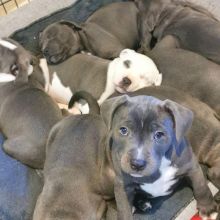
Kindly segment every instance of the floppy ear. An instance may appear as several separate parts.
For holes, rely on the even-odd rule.
[[[176,143],[176,152],[178,156],[180,156],[182,152],[184,147],[182,143],[181,145],[181,140],[183,139],[187,132],[190,128],[192,124],[193,118],[193,112],[190,110],[177,103],[170,100],[166,100],[164,101],[163,102],[163,106],[165,109],[165,110],[169,112],[173,118],[174,122],[175,129]]]
[[[128,102],[130,98],[126,95],[122,95],[117,97],[111,98],[107,100],[101,105],[100,109],[101,115],[104,121],[107,126],[108,130],[110,130],[112,125],[112,121],[114,113],[116,112],[119,107]]]
[[[61,24],[66,25],[70,27],[75,30],[82,30],[82,29],[81,25],[77,24],[78,23],[71,21],[67,21],[63,20],[57,23]]]

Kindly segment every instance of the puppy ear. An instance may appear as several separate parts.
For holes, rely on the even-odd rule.
[[[63,20],[58,23],[60,24],[66,25],[74,29],[75,30],[82,30],[82,29],[81,25],[77,24],[78,23],[71,21],[67,21]]]
[[[178,156],[180,156],[183,150],[184,146],[182,146],[181,141],[183,139],[187,132],[190,128],[192,124],[193,118],[193,112],[190,110],[177,103],[170,100],[165,100],[163,103],[163,108],[164,106],[165,110],[169,112],[173,118],[174,122],[175,129],[176,143],[176,152]]]
[[[100,109],[101,115],[104,121],[107,126],[108,130],[110,130],[112,125],[112,121],[114,114],[120,106],[121,106],[128,102],[130,96],[124,95],[116,97],[112,98],[111,98],[107,100],[101,105]]]
[[[119,57],[122,58],[124,56],[134,53],[136,53],[134,50],[130,49],[124,49],[120,52]]]

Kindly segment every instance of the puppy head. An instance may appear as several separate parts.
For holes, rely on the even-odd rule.
[[[28,81],[28,77],[33,71],[33,66],[31,65],[32,59],[31,55],[19,44],[16,42],[10,39],[0,39],[0,82],[3,83],[11,81],[22,82],[26,82]]]
[[[118,167],[124,172],[135,177],[148,176],[152,176],[158,172],[163,158],[165,157],[169,159],[174,152],[178,156],[180,156],[185,146],[184,137],[191,125],[193,116],[191,111],[180,105],[169,100],[161,101],[153,97],[147,96],[138,96],[130,98],[126,95],[110,99],[104,102],[101,107],[101,114],[109,130],[109,147],[107,151],[109,156],[113,160],[114,167]]]
[[[161,84],[162,80],[162,74],[160,74],[156,66],[152,60],[148,57],[142,54],[138,53],[133,50],[127,49],[126,49],[121,52],[119,57],[112,61],[111,66],[112,64],[112,68],[108,70],[110,71],[111,69],[113,76],[113,82],[117,91],[121,93],[131,92],[135,91],[144,87],[151,86],[153,85],[158,86]]]
[[[77,31],[81,29],[82,28],[78,25],[74,23],[66,21],[62,21],[50,25],[43,30],[44,31],[40,33],[39,38],[39,45],[44,56],[50,64],[56,64],[61,62],[68,58],[68,57],[77,53],[80,51],[80,40]]]

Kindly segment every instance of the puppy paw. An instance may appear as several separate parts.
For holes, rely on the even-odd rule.
[[[214,197],[215,201],[219,204],[220,202],[220,192],[218,192]]]
[[[197,207],[199,211],[199,215],[201,216],[203,220],[215,220],[217,218],[218,212],[217,214],[218,208],[217,203],[214,201],[209,204],[203,205],[198,205]]]
[[[215,212],[213,213],[208,216],[200,214],[199,214],[202,220],[217,220],[218,214],[219,213]]]
[[[152,207],[152,206],[150,202],[145,200],[146,201],[142,200],[140,200],[137,202],[137,206],[138,210],[142,211],[140,212],[145,212],[149,211]]]

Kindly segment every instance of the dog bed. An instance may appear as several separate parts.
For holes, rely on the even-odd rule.
[[[27,220],[32,219],[31,217],[33,212],[35,203],[42,186],[42,179],[35,170],[31,169],[7,156],[1,149],[0,152],[0,220]],[[11,35],[12,38],[22,44],[26,49],[30,50],[33,54],[37,55],[39,54],[38,39],[38,33],[44,29],[49,24],[62,19],[81,23],[93,12],[100,7],[106,4],[119,1],[120,0],[80,0],[67,8],[65,8],[37,21],[25,28],[17,31]],[[164,197],[152,199],[151,202],[153,208],[146,214],[136,214],[134,219],[141,220],[163,220],[178,219],[178,215],[193,199],[192,190],[183,183],[182,183],[174,194],[168,197]],[[2,145],[4,137],[0,136],[0,144]],[[179,218],[179,220],[189,220],[184,218]]]

